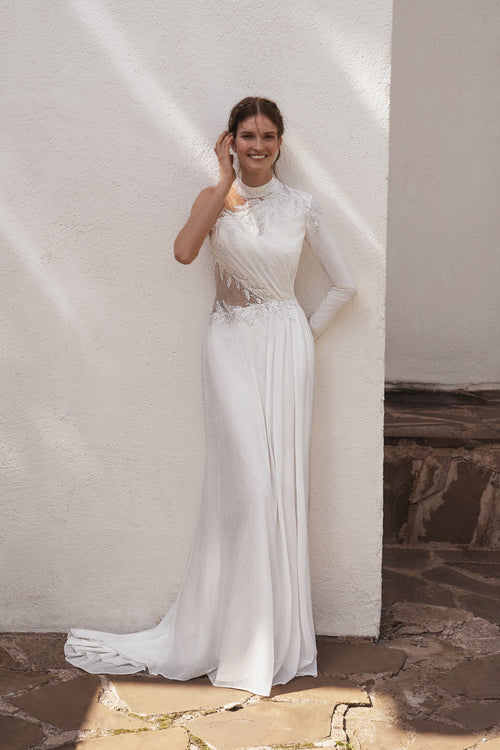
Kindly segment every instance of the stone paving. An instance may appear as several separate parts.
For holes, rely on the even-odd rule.
[[[206,677],[182,683],[144,675],[112,677],[91,676],[67,664],[62,653],[65,634],[0,634],[0,746],[1,750],[46,750],[53,748],[88,750],[231,750],[255,748],[333,748],[353,750],[500,750],[500,606],[499,587],[500,551],[386,547],[384,555],[384,606],[381,637],[377,643],[356,639],[318,638],[319,678],[298,678],[285,686],[275,687],[269,699],[236,690],[212,687]]]

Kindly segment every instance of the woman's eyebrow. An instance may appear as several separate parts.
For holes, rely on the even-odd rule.
[[[277,133],[278,132],[274,130],[272,131],[268,131],[263,133],[263,135],[276,135]],[[255,131],[243,130],[241,132],[242,136],[244,134],[250,134],[254,135],[255,133]]]

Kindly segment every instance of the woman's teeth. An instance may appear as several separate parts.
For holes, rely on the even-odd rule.
[[[249,155],[250,157],[251,158],[260,160],[266,158],[266,156],[264,155]]]

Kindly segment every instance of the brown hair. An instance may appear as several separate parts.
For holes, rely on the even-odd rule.
[[[236,104],[231,111],[228,123],[228,131],[236,137],[239,124],[249,117],[261,114],[265,116],[276,126],[278,139],[282,137],[284,130],[283,118],[276,103],[266,98],[258,97],[246,97]],[[278,151],[278,155],[273,165],[273,170],[275,173],[275,165],[280,156],[280,151]]]

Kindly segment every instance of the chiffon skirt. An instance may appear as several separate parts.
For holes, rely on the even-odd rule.
[[[302,309],[295,303],[267,310],[260,306],[233,308],[233,317],[212,315],[206,330],[203,351],[204,398],[206,417],[206,467],[200,508],[188,565],[176,600],[158,626],[128,635],[78,629],[71,630],[64,651],[69,662],[91,673],[129,674],[146,669],[153,674],[183,681],[206,673],[214,685],[238,688],[266,696],[274,684],[284,684],[297,675],[316,675],[316,649],[311,607],[308,543],[308,498],[309,454],[312,411],[314,351],[313,338]]]

